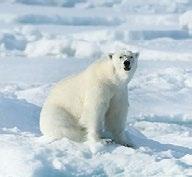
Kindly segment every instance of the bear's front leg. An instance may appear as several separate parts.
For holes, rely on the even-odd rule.
[[[124,146],[129,147],[134,147],[134,145],[130,139],[126,134],[124,130],[121,132],[120,132],[114,136],[115,140],[115,142]]]
[[[110,108],[106,116],[106,125],[107,129],[111,132],[115,143],[120,144],[124,146],[132,147],[133,145],[127,134],[126,136],[125,128],[127,120],[128,108],[129,104],[128,103],[128,95],[127,88],[125,88],[125,89],[119,92],[111,99]]]
[[[89,94],[88,92],[85,98],[85,101],[82,115],[80,120],[84,125],[87,129],[87,137],[88,141],[92,142],[96,142],[101,141],[102,143],[102,135],[104,127],[105,115],[107,110],[109,106],[109,97],[103,92],[105,91],[100,89],[102,88],[94,88],[96,89],[89,90]]]
[[[126,133],[125,128],[126,122],[126,118],[120,117],[120,114],[118,118],[117,116],[115,120],[114,119],[112,124],[111,127],[111,132],[113,136],[115,143],[121,144],[121,145],[129,147],[134,147],[133,143],[132,143],[130,138],[129,137]]]

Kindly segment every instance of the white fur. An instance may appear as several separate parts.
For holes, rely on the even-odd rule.
[[[45,135],[54,138],[59,138],[66,137],[75,141],[99,141],[103,138],[111,138],[117,143],[124,144],[128,143],[124,135],[124,127],[126,123],[128,107],[128,94],[127,85],[133,76],[136,69],[137,63],[138,53],[133,53],[129,51],[121,51],[113,54],[111,59],[110,57],[106,57],[97,61],[82,72],[76,75],[61,81],[53,88],[44,105],[41,112],[40,125],[41,132]],[[135,57],[131,61],[131,71],[125,71],[123,62],[127,59],[125,58],[119,58],[123,53],[127,56],[131,55]]]

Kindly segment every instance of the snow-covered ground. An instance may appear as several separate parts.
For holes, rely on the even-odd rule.
[[[161,1],[149,0],[105,0],[98,1],[90,0],[0,0],[0,7],[0,177],[38,177],[97,176],[102,177],[106,176],[139,177],[192,177],[192,37],[192,2],[188,0],[165,0]],[[130,108],[127,126],[127,134],[136,145],[136,149],[115,145],[89,144],[85,143],[81,144],[64,139],[57,141],[48,140],[41,136],[39,129],[39,114],[43,103],[51,87],[59,80],[73,73],[77,73],[85,68],[97,58],[106,53],[120,48],[126,48],[140,51],[140,60],[137,72],[129,87],[129,96]]]

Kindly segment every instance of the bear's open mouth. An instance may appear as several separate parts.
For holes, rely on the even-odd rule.
[[[131,67],[124,67],[125,72],[126,71],[130,71],[131,69]]]

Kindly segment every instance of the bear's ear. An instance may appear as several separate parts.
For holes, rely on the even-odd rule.
[[[134,53],[134,57],[137,58],[139,57],[139,52],[135,52],[137,53]]]
[[[108,56],[111,60],[113,57],[113,53],[109,53]]]

